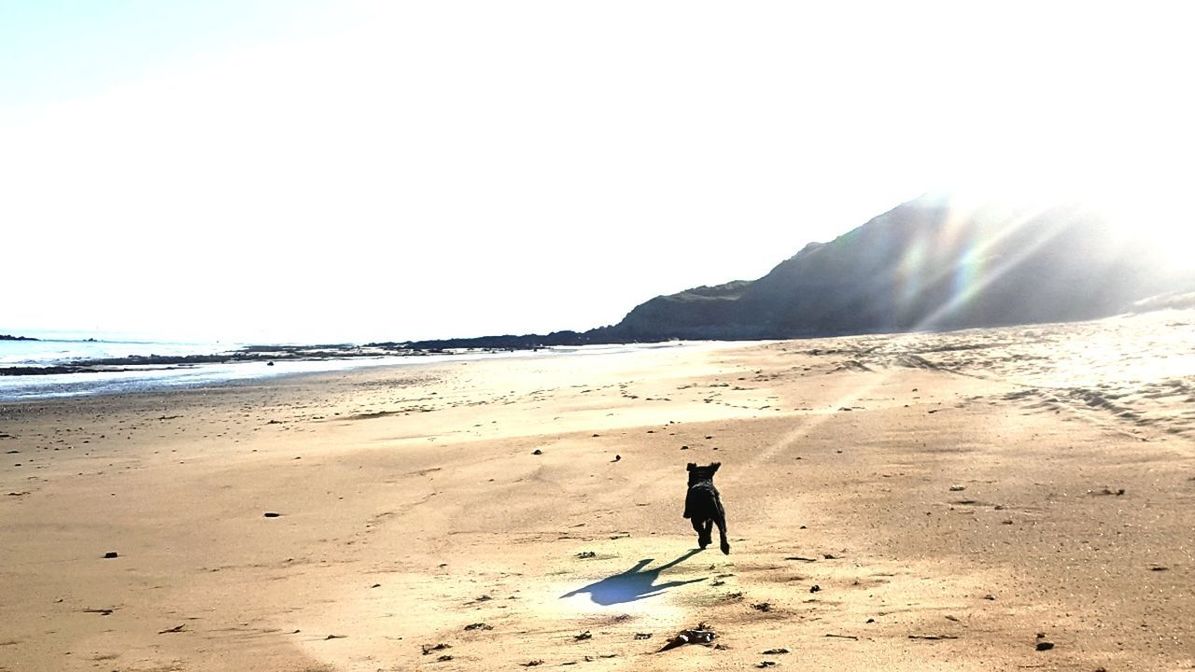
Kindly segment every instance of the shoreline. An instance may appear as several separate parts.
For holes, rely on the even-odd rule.
[[[647,344],[605,345],[498,350],[428,351],[386,355],[353,346],[337,351],[324,346],[256,346],[243,357],[230,359],[215,355],[154,357],[155,364],[136,364],[132,365],[94,364],[83,367],[41,367],[33,374],[4,376],[0,368],[0,403],[110,394],[153,393],[159,390],[202,388],[306,375],[388,367],[402,368],[422,364],[437,364],[461,361],[516,359],[604,354],[675,348],[724,348],[742,344],[711,342],[668,342]],[[129,357],[118,361],[139,362],[149,358]],[[178,365],[165,363],[186,360]]]
[[[1016,324],[893,332],[879,331],[798,335],[780,338],[710,339],[686,339],[590,341],[557,337],[563,335],[577,335],[577,332],[557,332],[547,335],[499,336],[411,341],[380,341],[367,343],[311,344],[244,344],[225,351],[201,352],[179,355],[139,354],[111,357],[87,357],[58,359],[46,364],[0,364],[0,377],[134,372],[147,371],[152,367],[162,370],[209,364],[259,363],[263,362],[347,360],[386,357],[423,357],[441,355],[495,355],[546,351],[565,352],[583,349],[642,347],[662,347],[699,343],[717,343],[729,347],[781,341],[811,341],[873,337],[913,337],[1011,329],[1060,328],[1070,325],[1134,318],[1139,316],[1184,315],[1195,312],[1191,309],[1162,308],[1143,312],[1130,312],[1089,320]],[[152,341],[8,337],[4,341],[43,343],[84,343],[172,347],[202,345],[198,344]]]
[[[147,367],[180,367],[189,365],[246,363],[282,361],[323,361],[337,359],[426,356],[440,352],[348,345],[333,346],[323,345],[285,346],[269,345],[249,345],[225,352],[205,354],[165,355],[152,354],[111,357],[82,358],[56,364],[15,366],[0,366],[0,376],[35,375],[54,375],[74,373],[106,373],[143,370]],[[123,345],[130,344],[154,346],[163,344],[151,342],[118,342]],[[80,343],[97,341],[37,341],[41,343]]]

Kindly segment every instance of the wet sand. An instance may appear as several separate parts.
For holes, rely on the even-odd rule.
[[[1171,312],[1085,323],[900,336],[870,336],[362,370],[208,389],[0,404],[0,670],[294,670],[500,670],[527,667],[596,670],[738,670],[770,661],[782,669],[923,670],[1177,670],[1195,667],[1195,315]],[[683,510],[686,462],[724,464],[715,481],[727,506],[732,552],[699,551]],[[655,653],[677,632],[703,621],[719,634],[713,644]]]

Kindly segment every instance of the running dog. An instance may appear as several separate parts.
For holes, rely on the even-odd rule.
[[[712,527],[716,523],[720,536],[720,548],[724,554],[729,554],[730,548],[726,534],[725,512],[718,492],[713,483],[713,477],[721,465],[719,461],[706,466],[699,467],[696,463],[688,463],[688,487],[685,503],[684,517],[690,519],[693,527],[698,535],[698,544],[703,551],[712,541]]]

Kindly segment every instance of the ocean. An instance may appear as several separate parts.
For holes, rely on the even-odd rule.
[[[195,387],[292,374],[325,372],[368,366],[409,363],[427,358],[397,357],[379,357],[297,360],[278,360],[269,366],[265,361],[174,365],[122,366],[130,370],[37,375],[0,375],[0,402],[85,395],[133,393],[173,388]],[[32,341],[0,341],[0,368],[27,366],[60,366],[98,359],[137,356],[189,356],[227,353],[244,347],[241,343],[181,342],[134,340],[47,339]]]
[[[139,355],[181,356],[222,353],[237,349],[241,344],[160,342],[128,340],[52,339],[31,341],[16,341],[0,340],[0,367],[25,366],[48,366],[69,364],[80,361],[107,358],[120,358]]]
[[[503,357],[528,357],[579,354],[595,355],[675,346],[679,343],[664,344],[561,347],[530,351],[500,352],[466,352],[409,356],[389,356],[316,359],[275,360],[272,366],[263,361],[174,365],[126,366],[130,370],[38,375],[0,375],[0,402],[100,394],[135,393],[166,389],[207,386],[286,375],[329,372],[365,367],[421,364]],[[193,343],[125,340],[45,339],[36,341],[0,341],[0,367],[68,365],[88,360],[137,356],[178,356],[220,354],[240,349],[244,343]]]

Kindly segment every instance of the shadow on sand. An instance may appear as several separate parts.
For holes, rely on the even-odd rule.
[[[602,605],[610,605],[630,602],[658,595],[670,588],[705,580],[705,577],[694,579],[668,582],[659,584],[655,583],[661,571],[674,567],[702,550],[693,549],[669,562],[651,570],[643,569],[655,560],[651,558],[641,560],[634,566],[624,572],[611,576],[561,596],[562,599],[587,592],[594,603]]]

